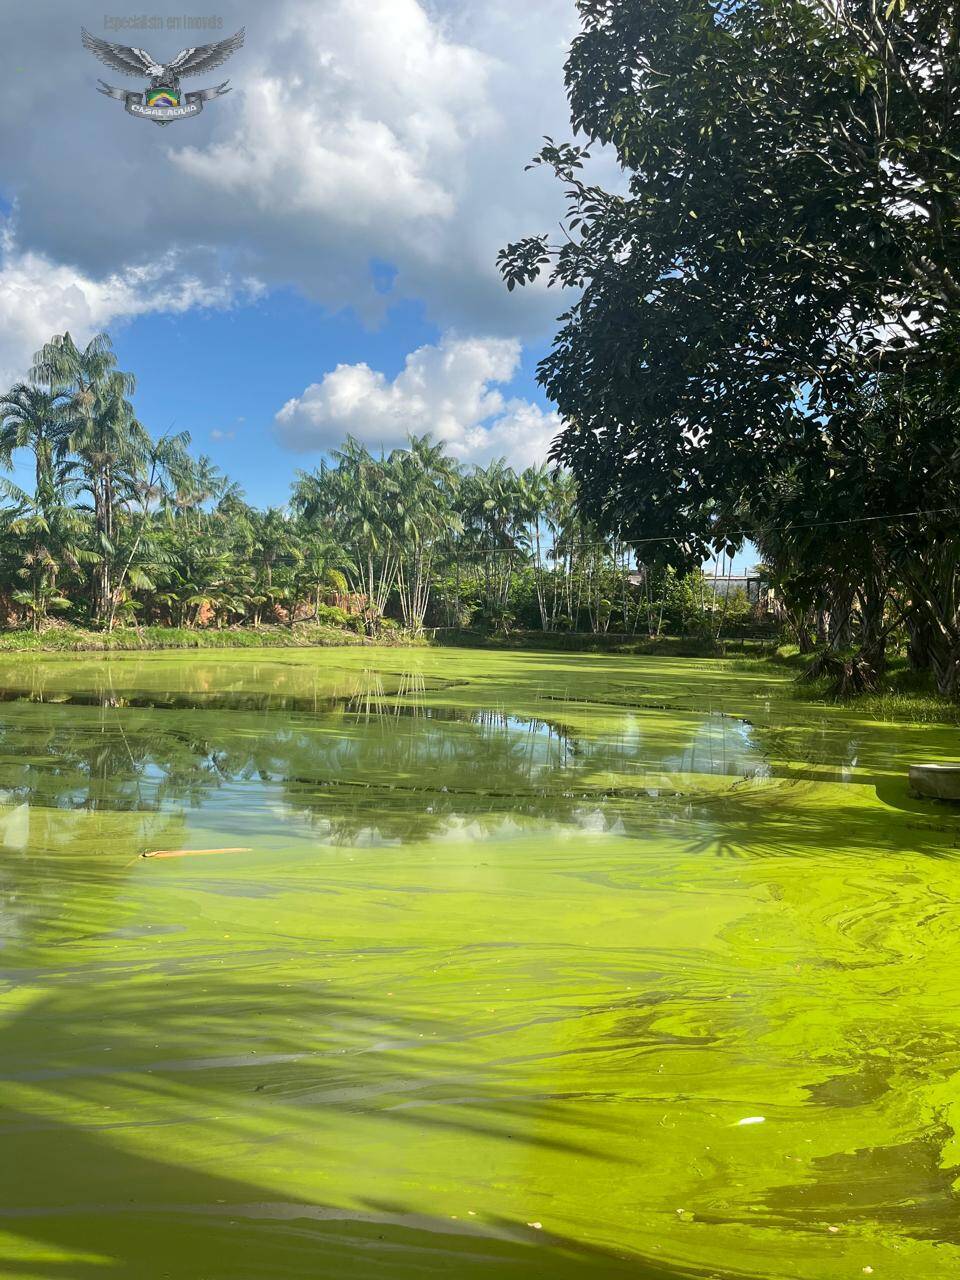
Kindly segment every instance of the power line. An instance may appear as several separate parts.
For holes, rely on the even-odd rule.
[[[960,508],[956,507],[939,508],[850,518],[831,521],[817,521],[805,523],[793,522],[787,525],[770,527],[772,531],[782,532],[797,529],[833,527],[885,520],[892,521],[918,516],[926,516],[947,513],[959,513]],[[635,540],[621,540],[626,545],[641,545],[646,543],[682,541],[680,535],[674,535]],[[738,537],[751,538],[752,532],[748,530],[739,530],[730,532],[730,537]]]
[[[785,532],[792,530],[834,527],[880,521],[893,521],[920,516],[929,516],[947,513],[960,514],[960,507],[944,507],[895,513],[890,513],[828,521],[794,522],[779,526],[768,526],[770,531]],[[682,534],[653,536],[641,539],[616,539],[622,546],[638,546],[651,544],[684,542],[689,538]],[[462,554],[498,554],[522,549],[515,547],[495,547],[491,548],[473,548]],[[565,550],[581,551],[608,547],[610,542],[577,543],[561,549]],[[753,535],[753,530],[740,529],[722,535],[729,539],[738,538],[750,539]]]
[[[960,507],[943,507],[823,521],[794,522],[784,525],[768,527],[770,532],[786,532],[794,530],[837,527],[882,521],[892,521],[943,514],[960,514]],[[476,555],[496,555],[519,552],[526,550],[519,546],[477,547],[468,548],[446,545],[443,550],[465,557]],[[621,546],[638,546],[667,543],[681,543],[688,540],[687,536],[676,534],[654,536],[641,539],[616,539]],[[562,551],[583,551],[610,548],[609,540],[560,546]],[[269,562],[273,566],[288,565],[302,565],[302,561],[288,553],[272,557]],[[754,531],[742,529],[723,535],[729,539],[738,538],[751,539]],[[558,545],[555,541],[548,550],[552,550]]]

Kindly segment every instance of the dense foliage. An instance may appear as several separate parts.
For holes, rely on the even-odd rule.
[[[133,407],[134,378],[119,370],[108,338],[102,334],[82,350],[64,334],[38,352],[31,382],[15,385],[0,401],[0,460],[9,465],[18,449],[33,455],[33,492],[2,481],[6,502],[0,509],[0,602],[10,623],[29,621],[38,631],[56,617],[110,631],[118,624],[187,628],[307,622],[345,627],[376,636],[392,628],[419,635],[427,626],[647,632],[679,631],[707,635],[746,621],[750,609],[732,592],[721,604],[698,575],[690,581],[638,561],[627,545],[601,532],[580,514],[570,473],[539,467],[518,473],[499,460],[483,468],[464,468],[426,434],[381,457],[351,438],[316,471],[298,474],[286,509],[257,510],[207,457],[192,458],[186,433],[154,439],[138,420]]]
[[[960,327],[960,13],[952,3],[899,0],[580,0],[581,27],[565,68],[573,122],[588,146],[549,141],[536,160],[551,167],[568,191],[567,237],[559,247],[538,235],[505,248],[500,265],[511,289],[540,275],[577,293],[539,375],[566,421],[554,455],[576,475],[584,509],[600,526],[626,538],[669,537],[674,564],[696,564],[708,549],[755,540],[780,587],[804,645],[818,626],[826,665],[841,658],[848,677],[868,684],[882,671],[890,629],[906,627],[915,664],[933,669],[942,692],[960,692],[960,450],[957,446],[957,338]],[[613,151],[626,177],[622,191],[587,183],[590,145]]]

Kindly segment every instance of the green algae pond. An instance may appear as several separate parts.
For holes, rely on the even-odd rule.
[[[872,722],[852,708],[810,707],[791,697],[789,677],[705,661],[524,653],[360,649],[2,659],[0,672],[0,1274],[20,1280],[253,1280],[632,1277],[640,1279],[960,1277],[960,813],[908,794],[907,764],[960,755],[955,727]],[[143,853],[214,849],[238,852],[159,859]]]

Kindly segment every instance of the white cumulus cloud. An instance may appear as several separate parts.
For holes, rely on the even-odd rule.
[[[563,137],[569,130],[561,65],[578,17],[572,0],[319,0],[231,0],[224,30],[246,26],[246,42],[225,67],[233,89],[194,119],[163,130],[133,119],[95,89],[103,69],[81,45],[74,0],[46,0],[42,6],[24,6],[8,32],[7,61],[25,72],[0,79],[0,201],[18,202],[21,243],[53,263],[73,266],[80,281],[100,281],[146,260],[161,262],[203,244],[214,251],[192,262],[189,271],[216,285],[224,262],[274,288],[293,287],[317,302],[377,317],[393,303],[416,298],[440,329],[542,337],[552,322],[559,301],[539,286],[507,295],[495,267],[496,252],[509,240],[553,227],[563,210],[562,191],[546,172],[523,173],[544,132]],[[149,30],[110,39],[141,43],[156,57],[173,57],[183,40],[182,33]],[[396,268],[388,294],[380,294],[373,262]],[[57,66],[53,80],[39,70]]]
[[[337,447],[349,433],[374,449],[402,446],[408,435],[429,432],[461,461],[483,463],[501,455],[520,468],[544,461],[550,442],[561,426],[558,415],[524,399],[506,397],[501,388],[510,382],[518,370],[522,349],[518,340],[498,338],[460,338],[448,334],[439,344],[422,346],[409,355],[401,372],[392,380],[364,363],[339,365],[289,401],[276,414],[276,426],[280,441],[293,450],[322,452]]]
[[[424,218],[450,218],[455,208],[451,160],[496,119],[486,100],[489,59],[475,48],[450,40],[417,0],[328,0],[288,6],[283,23],[285,67],[278,75],[277,58],[264,58],[246,75],[235,129],[227,138],[203,149],[190,146],[170,152],[173,164],[208,185],[245,196],[273,216],[290,217],[305,211],[357,229],[386,218],[393,227]]]
[[[147,265],[129,266],[97,278],[34,251],[19,249],[10,221],[0,229],[0,386],[25,376],[34,352],[54,334],[69,330],[78,342],[85,342],[97,332],[119,322],[152,312],[181,313],[195,308],[228,306],[239,297],[249,298],[260,293],[260,286],[253,280],[235,281],[226,276],[212,283],[188,272],[173,250]]]

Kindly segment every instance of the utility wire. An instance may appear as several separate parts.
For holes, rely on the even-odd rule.
[[[887,520],[893,521],[920,516],[928,516],[945,513],[960,514],[960,507],[937,508],[850,518],[830,521],[816,521],[805,523],[794,522],[786,525],[770,527],[770,531],[785,532],[790,530],[832,527]],[[616,539],[623,546],[636,546],[660,543],[675,543],[689,540],[683,534],[655,536],[641,539]],[[562,546],[563,550],[581,551],[608,547],[610,542],[595,542]],[[519,549],[515,547],[472,548],[461,554],[496,554]],[[741,529],[723,535],[729,539],[740,537],[750,539],[754,531]]]
[[[960,507],[944,507],[848,518],[829,521],[795,522],[784,525],[770,527],[770,531],[783,532],[794,530],[836,527],[882,521],[893,521],[948,513],[960,514]],[[455,547],[447,545],[443,549],[461,556],[482,555],[494,555],[524,550],[517,546],[506,546],[470,548]],[[616,539],[621,546],[636,546],[666,543],[679,543],[688,540],[683,534],[661,535],[640,539]],[[610,542],[598,542],[561,545],[561,551],[583,551],[610,547]],[[302,564],[297,558],[285,554],[270,558],[271,565]],[[740,537],[750,539],[754,531],[741,529],[723,535],[729,539]],[[549,549],[554,549],[558,543],[554,543]]]
[[[940,508],[849,518],[831,521],[817,521],[805,523],[794,522],[783,526],[771,526],[772,531],[782,532],[797,529],[832,527],[887,520],[892,521],[919,516],[927,516],[945,513],[960,513],[960,507],[944,507]],[[683,540],[680,535],[673,535],[634,540],[627,539],[619,540],[625,545],[639,545],[656,542],[670,542]],[[748,530],[731,531],[729,536],[751,538],[752,532]]]

